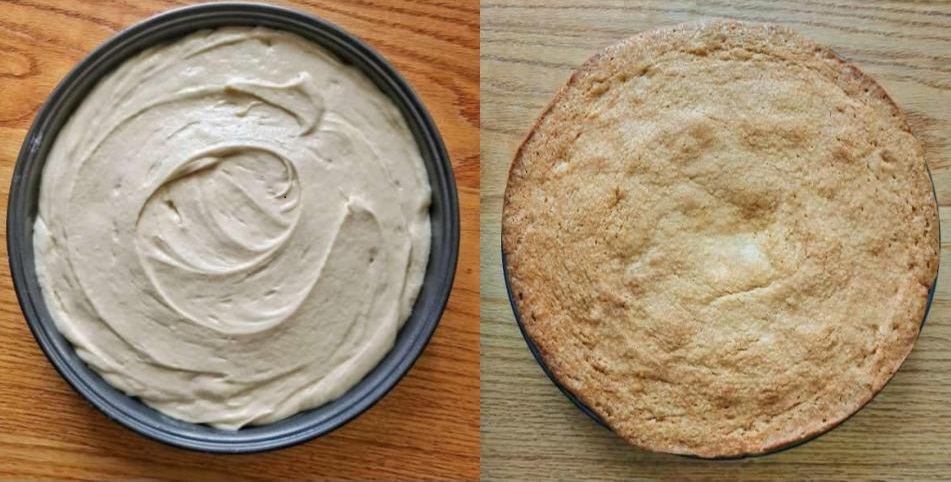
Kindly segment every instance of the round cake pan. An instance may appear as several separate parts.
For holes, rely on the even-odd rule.
[[[437,128],[417,95],[396,70],[367,44],[332,23],[293,10],[262,4],[240,3],[219,3],[198,5],[167,11],[121,31],[89,54],[58,85],[38,113],[24,141],[14,171],[8,204],[7,231],[9,260],[16,293],[30,329],[49,360],[72,387],[106,415],[134,431],[167,444],[205,452],[240,453],[263,451],[288,446],[326,434],[358,416],[383,397],[409,370],[430,339],[445,308],[454,277],[458,254],[459,232],[458,199],[450,161]],[[403,326],[391,351],[364,379],[337,400],[274,423],[228,431],[173,419],[114,389],[79,359],[70,343],[59,334],[46,307],[35,272],[33,234],[42,168],[57,133],[76,107],[103,76],[143,49],[179,38],[195,31],[228,26],[260,26],[289,31],[320,45],[363,72],[396,103],[404,115],[422,153],[432,189],[431,219],[432,229],[431,252],[422,288],[410,317]]]
[[[501,255],[503,276],[508,298],[519,330],[535,360],[540,366],[545,374],[564,396],[570,400],[580,411],[604,428],[610,430],[609,426],[590,408],[559,382],[547,366],[537,347],[527,332],[519,312],[511,286],[506,260],[503,247]],[[815,439],[843,423],[861,410],[861,408],[824,432],[794,442],[788,445],[778,447],[767,452],[737,457],[724,457],[719,459],[738,459],[766,455],[784,451]],[[937,274],[929,290],[924,314],[921,323],[922,329],[929,313],[934,297],[938,278]],[[937,196],[933,178],[929,168],[928,172],[932,185],[933,195],[937,206]],[[680,455],[687,458],[702,458],[690,455]],[[938,230],[940,246],[940,219],[939,222]]]

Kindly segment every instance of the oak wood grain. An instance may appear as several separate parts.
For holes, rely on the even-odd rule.
[[[574,68],[599,49],[642,30],[708,17],[725,17],[786,24],[831,47],[877,79],[907,113],[915,133],[923,140],[936,182],[943,228],[942,261],[951,261],[951,67],[951,4],[944,2],[870,2],[846,0],[657,2],[639,1],[590,2],[579,0],[534,1],[490,0],[481,3],[481,152],[483,164],[481,188],[481,335],[482,477],[497,479],[576,478],[615,479],[653,478],[677,480],[888,479],[951,479],[951,270],[942,269],[932,311],[914,352],[887,388],[866,409],[822,438],[783,453],[741,461],[704,461],[637,451],[584,416],[557,391],[531,357],[514,322],[501,277],[499,242],[501,199],[512,154],[538,114]]]
[[[479,8],[475,1],[343,1],[305,0],[282,3],[333,21],[367,41],[393,63],[422,97],[443,134],[451,155],[460,194],[463,232],[459,265],[449,306],[433,339],[406,378],[378,404],[356,420],[326,437],[276,452],[238,456],[207,455],[168,447],[137,435],[106,418],[67,386],[40,351],[25,323],[14,294],[6,262],[0,272],[0,479],[307,479],[320,478],[347,479],[477,478],[479,461],[478,336],[478,197],[479,163],[478,142],[478,28]],[[170,0],[85,2],[46,0],[0,2],[0,202],[5,206],[13,167],[22,140],[39,106],[64,74],[83,56],[116,31],[160,11],[186,3]],[[6,258],[6,241],[0,247]]]

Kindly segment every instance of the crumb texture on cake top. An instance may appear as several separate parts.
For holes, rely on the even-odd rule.
[[[578,69],[541,116],[514,158],[504,199],[503,246],[516,304],[526,329],[556,377],[630,443],[652,450],[712,457],[761,453],[819,434],[859,410],[891,377],[914,345],[938,264],[937,210],[923,152],[900,111],[879,85],[829,50],[783,27],[713,20],[644,33],[602,51]]]

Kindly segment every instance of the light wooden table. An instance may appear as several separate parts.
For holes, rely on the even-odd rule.
[[[868,4],[864,1],[820,0],[777,2],[756,1],[664,2],[549,0],[526,1],[494,0],[481,2],[481,150],[483,166],[481,189],[481,283],[482,476],[488,478],[555,478],[782,479],[951,479],[951,269],[944,265],[929,320],[912,355],[890,385],[867,408],[840,427],[816,441],[776,455],[740,461],[701,461],[634,450],[581,414],[551,384],[533,360],[515,325],[500,276],[499,219],[507,169],[515,149],[541,109],[574,68],[602,47],[648,28],[715,16],[784,23],[833,48],[880,81],[909,116],[914,131],[924,142],[936,180],[944,230],[943,263],[951,262],[951,106],[951,3],[939,2]]]
[[[333,21],[363,38],[395,64],[422,97],[439,126],[450,151],[460,192],[463,237],[457,275],[449,306],[432,341],[406,378],[376,406],[348,425],[328,436],[283,451],[243,456],[207,455],[171,448],[137,435],[109,420],[71,390],[44,357],[27,328],[13,292],[8,266],[3,261],[0,275],[0,479],[295,479],[328,478],[384,479],[478,477],[479,411],[478,386],[478,176],[478,6],[474,1],[414,3],[398,0],[377,3],[317,0],[297,3],[295,7]],[[127,25],[180,3],[172,1],[138,1],[90,2],[32,0],[20,2],[0,2],[0,201],[5,207],[12,170],[22,141],[39,105],[69,69],[100,42]]]

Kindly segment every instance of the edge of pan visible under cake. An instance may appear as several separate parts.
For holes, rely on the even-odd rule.
[[[553,376],[628,442],[648,450],[708,457],[730,457],[768,452],[807,439],[833,427],[865,405],[891,379],[914,345],[938,268],[937,208],[921,144],[912,134],[901,111],[876,82],[829,50],[781,26],[710,20],[643,33],[601,51],[576,70],[540,116],[514,157],[503,202],[502,240],[515,306]]]

